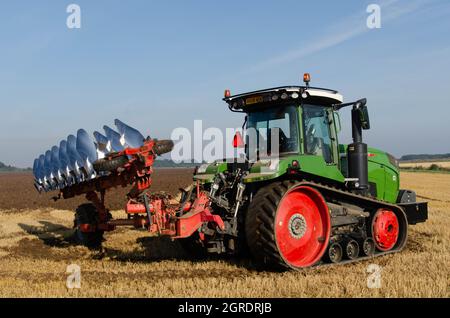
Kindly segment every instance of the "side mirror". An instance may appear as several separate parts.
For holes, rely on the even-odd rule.
[[[342,129],[340,117],[339,113],[336,111],[334,111],[333,114],[333,118],[335,125],[336,129],[336,133],[342,132],[341,131]]]
[[[366,130],[370,129],[370,122],[367,105],[367,99],[363,99],[359,100],[354,104],[354,108],[352,109],[356,110],[358,115],[361,126],[362,129]]]
[[[358,109],[359,113],[359,117],[361,124],[362,129],[366,130],[370,129],[370,121],[369,116],[368,109],[366,105],[363,105]]]

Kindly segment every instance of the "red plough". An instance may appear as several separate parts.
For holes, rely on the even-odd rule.
[[[157,155],[170,151],[173,146],[172,141],[159,141],[147,139],[141,148],[128,148],[122,151],[111,154],[95,163],[93,167],[104,175],[97,178],[70,186],[62,189],[58,198],[70,198],[75,196],[84,195],[95,207],[98,214],[94,219],[98,222],[93,222],[77,224],[78,230],[84,233],[94,233],[100,231],[113,231],[119,226],[133,226],[140,229],[145,229],[154,235],[169,236],[175,239],[189,237],[205,223],[213,223],[222,230],[226,227],[220,216],[211,213],[208,194],[204,192],[197,186],[195,193],[188,198],[181,204],[175,204],[171,203],[169,194],[151,194],[147,192],[152,182],[151,176],[153,172],[152,166]],[[105,203],[106,191],[119,186],[124,187],[132,185],[125,208],[128,217],[124,219],[112,219]]]

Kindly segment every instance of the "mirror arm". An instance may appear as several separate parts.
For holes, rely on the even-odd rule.
[[[348,106],[352,106],[358,108],[359,108],[366,105],[367,101],[367,99],[365,98],[358,100],[354,102],[345,103],[341,104],[336,104],[332,105],[333,109],[333,110],[338,111],[343,108]]]
[[[352,138],[354,143],[361,143],[362,141],[362,124],[361,119],[359,113],[360,113],[360,109],[364,107],[367,103],[367,100],[368,99],[364,98],[353,102],[341,104],[337,104],[333,105],[333,108],[336,112],[345,107],[352,106],[352,112],[351,110],[352,120]]]

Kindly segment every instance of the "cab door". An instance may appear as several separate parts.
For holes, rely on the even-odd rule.
[[[303,168],[309,170],[308,172],[318,175],[343,182],[344,177],[339,168],[339,154],[337,134],[334,120],[333,119],[333,112],[331,108],[317,105],[304,104],[302,107],[304,151],[305,156]]]
[[[304,132],[305,148],[305,154],[320,156],[323,158],[327,165],[338,165],[339,158],[338,149],[338,143],[335,125],[333,119],[333,113],[330,108],[316,105],[303,105]]]

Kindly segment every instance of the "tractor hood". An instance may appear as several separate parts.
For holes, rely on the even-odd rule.
[[[398,173],[399,167],[398,160],[392,155],[388,153],[378,149],[369,147],[368,150],[368,161],[371,162],[380,164]]]
[[[310,155],[291,155],[281,157],[278,159],[262,159],[252,164],[243,180],[245,183],[249,183],[269,180],[277,178],[287,173],[294,161],[298,162],[300,171],[310,174],[316,174],[318,173],[325,178],[331,179],[340,182],[344,182],[344,176],[335,167],[326,165],[324,161],[323,157]],[[208,183],[213,182],[215,175],[221,172],[234,170],[233,163],[228,163],[223,161],[201,165],[197,170],[194,176],[194,180],[203,183]]]
[[[225,171],[228,169],[228,165],[226,161],[218,161],[213,163],[207,164],[203,164],[198,167],[194,175],[194,181],[198,181],[201,183],[209,183],[213,182],[214,178],[217,173],[220,173]]]
[[[288,170],[293,161],[298,161],[299,165],[299,170],[305,173],[315,175],[319,174],[323,177],[340,182],[344,182],[345,177],[340,171],[333,166],[327,165],[322,157],[310,155],[292,155],[282,157],[278,159],[263,159],[256,162],[249,167],[248,174],[244,177],[244,182],[248,183],[269,180],[277,178],[285,174]],[[222,172],[233,170],[233,163],[225,161],[218,161],[210,164],[202,164],[197,170],[194,176],[194,180],[203,183],[209,183],[213,182],[215,175]],[[398,174],[398,161],[391,155],[381,150],[374,148],[368,148],[368,159],[369,163],[375,163],[383,166],[391,170],[393,174]],[[340,151],[345,153],[346,149],[346,145],[340,145]]]
[[[288,167],[287,161],[283,160],[269,160],[260,160],[251,165],[247,175],[244,179],[244,182],[251,182],[267,180],[275,178],[285,173]],[[219,161],[209,164],[203,164],[199,166],[194,176],[194,180],[203,183],[209,183],[213,182],[215,175],[222,172],[232,170],[234,164],[229,162],[223,161]]]

